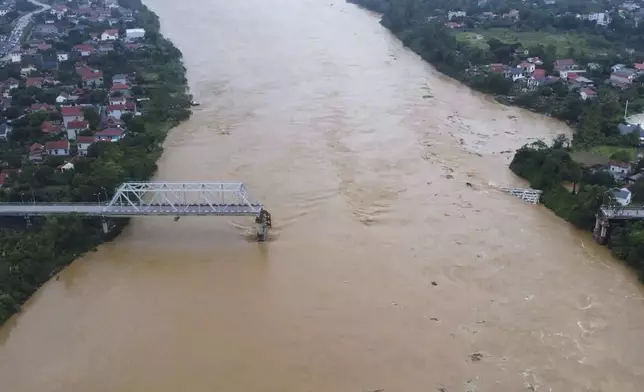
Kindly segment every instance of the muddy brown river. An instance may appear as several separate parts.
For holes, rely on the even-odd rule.
[[[191,392],[444,391],[642,392],[644,381],[644,293],[633,276],[602,248],[542,207],[529,205],[498,192],[496,186],[525,185],[508,171],[509,151],[527,142],[570,131],[560,123],[518,109],[505,107],[444,77],[407,50],[378,23],[376,16],[338,0],[196,0],[192,2],[152,0],[148,4],[160,15],[164,32],[183,51],[192,89],[201,104],[190,121],[173,130],[160,163],[159,180],[240,180],[272,212],[275,225],[270,242],[259,244],[251,240],[252,219],[244,218],[138,218],[117,240],[80,259],[46,285],[0,332],[0,389],[4,392]]]

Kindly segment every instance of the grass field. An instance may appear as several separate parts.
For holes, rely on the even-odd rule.
[[[487,41],[492,38],[496,38],[506,43],[512,43],[519,42],[525,47],[535,46],[539,44],[546,46],[551,44],[557,47],[558,56],[567,56],[570,48],[574,48],[577,53],[585,52],[588,53],[603,54],[609,51],[610,43],[596,42],[600,38],[594,38],[592,44],[583,34],[555,32],[551,33],[541,31],[519,32],[512,31],[508,29],[496,28],[495,29],[477,30],[470,32],[458,32],[456,38],[462,42],[467,42],[474,46],[485,49],[489,48]]]
[[[574,151],[570,156],[577,162],[587,166],[591,166],[599,164],[606,164],[610,161],[610,156],[615,153],[620,151],[624,151],[630,154],[631,159],[635,159],[637,155],[638,151],[636,148],[609,146],[597,146],[585,151]]]

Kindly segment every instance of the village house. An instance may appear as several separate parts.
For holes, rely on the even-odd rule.
[[[28,158],[31,162],[38,163],[42,162],[46,151],[44,146],[38,143],[33,143],[29,148],[29,158]]]
[[[582,73],[586,71],[578,66],[573,59],[561,59],[555,61],[554,66],[554,71],[558,73],[559,77],[563,78],[567,78],[568,73],[572,72],[577,73]]]
[[[101,70],[97,70],[85,67],[77,68],[77,73],[80,74],[83,82],[83,85],[87,87],[93,87],[95,88],[103,86],[103,73]]]
[[[79,106],[66,106],[61,108],[61,113],[63,117],[63,121],[66,128],[68,126],[69,122],[74,121],[84,121],[84,114]]]
[[[129,83],[127,74],[117,74],[112,77],[112,83],[115,84],[119,83],[123,84],[127,84]]]
[[[597,25],[605,26],[609,25],[612,19],[609,14],[608,12],[601,12],[599,13],[592,13],[584,15],[583,18],[584,19],[591,21],[595,21]]]
[[[618,130],[621,135],[629,135],[633,133],[636,133],[639,137],[640,142],[639,143],[640,145],[644,145],[644,128],[643,128],[638,124],[619,124],[618,126]]]
[[[118,105],[123,104],[123,106],[126,102],[126,97],[122,95],[113,95],[109,97],[109,105]]]
[[[58,123],[55,123],[51,121],[44,121],[42,125],[41,126],[41,131],[45,134],[57,134],[62,131],[62,125]]]
[[[46,112],[52,112],[56,110],[56,108],[54,105],[50,105],[45,103],[35,103],[30,106],[30,110],[33,112],[45,111]]]
[[[73,51],[80,54],[82,57],[86,57],[90,56],[95,53],[96,53],[96,49],[91,45],[87,44],[78,44],[73,47]]]
[[[59,62],[63,62],[69,60],[69,54],[66,52],[57,52],[57,61]]]
[[[0,188],[2,188],[6,183],[7,179],[9,179],[10,175],[20,172],[16,169],[4,169],[0,174]]]
[[[518,68],[521,68],[526,75],[527,76],[531,75],[535,70],[536,69],[536,65],[533,63],[526,61],[522,61],[518,66]]]
[[[111,94],[119,93],[121,95],[125,96],[129,96],[130,92],[130,86],[126,84],[122,83],[114,83],[111,88],[110,91]]]
[[[60,140],[58,141],[50,141],[45,143],[45,149],[47,154],[53,156],[70,156],[70,142],[67,140]]]
[[[617,86],[627,86],[631,84],[638,74],[635,69],[627,68],[621,68],[611,74],[610,79],[610,83]]]
[[[622,189],[614,189],[612,190],[612,194],[618,204],[625,206],[630,204],[632,199],[632,195],[629,189],[625,188],[620,188]]]
[[[75,167],[73,163],[71,162],[66,162],[56,167],[57,170],[61,172],[65,172],[67,171],[74,170]]]
[[[8,124],[6,123],[2,123],[4,124],[0,124],[0,140],[4,141],[8,140],[9,137],[12,131],[12,127]]]
[[[67,135],[68,140],[74,140],[78,137],[79,133],[85,130],[89,129],[89,123],[85,121],[81,121],[73,120],[68,123],[66,127]]]
[[[512,10],[511,10],[507,13],[503,14],[502,17],[504,19],[511,19],[515,21],[520,19],[520,13],[518,10],[514,9]]]
[[[78,155],[82,156],[86,156],[89,148],[92,144],[96,142],[96,137],[94,136],[78,136],[76,140],[78,152]]]
[[[69,10],[67,6],[58,4],[56,4],[50,9],[50,13],[55,16],[58,20],[62,19]]]
[[[56,99],[56,103],[58,104],[62,104],[67,103],[69,96],[69,94],[65,92],[61,92],[57,97]]]
[[[32,77],[26,79],[26,87],[33,87],[42,88],[43,80],[43,78],[41,77]]]
[[[20,63],[22,60],[22,52],[18,51],[14,51],[10,53],[10,58],[12,63]]]
[[[626,68],[626,65],[624,64],[616,64],[612,66],[611,67],[611,71],[612,73],[616,72],[621,69]]]
[[[124,135],[124,130],[117,128],[109,128],[95,133],[96,141],[103,141],[118,142]]]
[[[141,28],[134,28],[130,29],[126,29],[126,38],[128,41],[132,41],[140,39],[143,39],[145,36],[145,29]]]
[[[111,105],[107,105],[106,110],[106,112],[107,116],[117,118],[115,119],[120,119],[123,113],[125,113],[127,110],[126,104],[115,104]]]
[[[101,35],[101,41],[113,41],[118,39],[119,37],[119,33],[118,29],[109,29],[104,31]]]
[[[447,19],[450,20],[461,17],[463,18],[467,16],[467,13],[464,11],[448,11]]]
[[[613,160],[609,161],[609,170],[612,175],[617,178],[623,178],[627,176],[630,172],[632,168],[631,164],[628,162],[624,162]]]
[[[579,93],[580,94],[580,98],[583,100],[591,99],[596,97],[597,93],[595,90],[588,88],[583,88],[585,89],[581,89]]]

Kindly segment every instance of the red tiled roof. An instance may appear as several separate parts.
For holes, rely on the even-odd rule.
[[[82,112],[79,106],[72,106],[70,107],[61,107],[61,112],[63,116],[82,116]]]
[[[631,166],[631,164],[627,162],[623,162],[614,160],[610,160],[609,163],[610,166],[617,166],[623,168],[627,168]]]
[[[44,43],[37,45],[37,48],[42,51],[44,51],[52,48],[52,46],[48,44]]]
[[[570,66],[575,64],[574,60],[572,59],[559,59],[561,60],[556,60],[555,65],[558,66]]]
[[[31,153],[41,152],[44,150],[44,146],[38,143],[35,143],[30,146],[29,151]]]
[[[43,80],[43,78],[41,77],[34,77],[32,78],[27,78],[26,82],[26,86],[29,87],[34,86],[38,86],[42,84]]]
[[[99,70],[95,70],[90,68],[79,68],[78,70],[77,68],[77,73],[81,75],[83,80],[90,80],[100,78],[104,77],[103,76],[103,71]]]
[[[111,35],[117,35],[119,34],[119,30],[117,29],[109,29],[104,31],[104,34]]]
[[[125,105],[127,110],[136,110],[136,106],[135,102],[133,102],[129,101],[131,102],[126,102]]]
[[[45,121],[41,126],[41,130],[45,133],[58,132],[63,128],[59,125],[55,124],[50,121]]]
[[[0,185],[3,185],[6,180],[11,173],[14,173],[18,171],[17,169],[5,169],[0,172]]]
[[[567,79],[572,80],[574,80],[578,78],[580,76],[576,73],[568,73],[567,75]]]
[[[89,123],[85,121],[71,121],[67,124],[67,128],[70,129],[86,129],[89,127]]]
[[[596,91],[593,90],[589,88],[585,88],[587,89],[583,89],[582,92],[589,96],[593,96],[597,94]]]
[[[46,104],[47,103],[35,103],[31,105],[31,110],[36,111],[42,110],[51,111],[55,109],[55,106]]]
[[[113,91],[126,90],[130,88],[127,84],[121,83],[114,83],[111,89]]]
[[[534,78],[545,77],[545,71],[546,70],[537,68],[533,73],[532,75]]]
[[[74,50],[79,51],[87,51],[92,52],[95,50],[93,46],[88,44],[78,44],[73,47]]]
[[[107,108],[108,111],[116,111],[114,110],[123,111],[127,109],[127,108],[125,104],[111,104],[113,105],[108,105]]]
[[[94,136],[78,136],[76,140],[78,144],[79,143],[93,143],[96,141],[96,137]]]
[[[70,144],[68,140],[61,140],[59,141],[50,141],[45,143],[45,149],[47,150],[62,149],[69,149]]]
[[[116,128],[110,128],[106,129],[96,133],[96,136],[122,136],[124,132],[122,129]]]
[[[635,63],[634,65],[636,69],[640,70],[644,70],[644,63]]]

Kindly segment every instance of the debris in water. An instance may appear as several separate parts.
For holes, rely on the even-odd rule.
[[[398,302],[393,301],[392,304],[395,306],[399,305],[396,303]]]
[[[438,285],[436,281],[432,281],[431,283],[433,286],[437,286]]]
[[[431,95],[425,95],[421,98],[426,99],[433,98],[433,96]]]
[[[437,389],[437,391],[442,392],[448,392],[448,389],[447,388],[443,386],[439,386]]]
[[[468,182],[466,182],[466,186],[471,187],[469,188],[473,187],[472,183]]]
[[[444,177],[448,179],[453,179],[454,177],[453,175],[449,174],[448,174]]]
[[[477,362],[482,360],[483,358],[483,354],[478,352],[474,353],[473,352],[470,356],[471,361],[473,362]]]
[[[439,319],[435,317],[431,317],[433,318],[430,318],[430,320],[435,321],[439,321]]]

